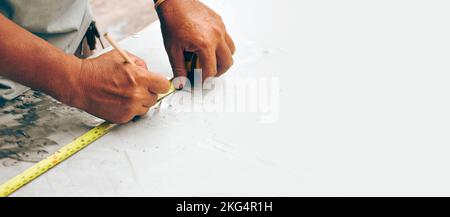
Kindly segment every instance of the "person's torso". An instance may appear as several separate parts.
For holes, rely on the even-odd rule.
[[[92,16],[89,7],[88,0],[0,0],[0,13],[27,30],[46,40],[52,44],[62,49],[68,53],[74,53],[82,39],[87,29],[92,21]]]

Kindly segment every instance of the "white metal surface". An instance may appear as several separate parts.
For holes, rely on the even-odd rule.
[[[268,114],[257,112],[238,112],[217,113],[179,112],[183,106],[171,107],[169,100],[150,116],[139,122],[122,126],[18,192],[13,196],[154,196],[263,195],[267,196],[310,195],[437,195],[450,193],[448,168],[450,164],[449,151],[450,105],[448,100],[449,82],[450,29],[446,27],[450,18],[448,1],[416,1],[396,0],[385,1],[334,0],[311,1],[283,0],[278,1],[260,0],[213,0],[205,2],[221,13],[237,45],[236,64],[222,80],[226,83],[236,78],[278,78],[280,86],[279,95],[279,116],[275,122],[263,123],[261,118]],[[123,47],[145,58],[152,70],[170,74],[170,68],[163,47],[158,24],[154,24],[136,36],[121,43]]]

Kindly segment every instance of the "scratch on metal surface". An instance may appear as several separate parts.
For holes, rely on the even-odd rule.
[[[130,168],[134,181],[139,184],[138,178],[136,174],[136,172],[132,163],[129,155],[127,151],[124,151],[124,154],[130,167]]]

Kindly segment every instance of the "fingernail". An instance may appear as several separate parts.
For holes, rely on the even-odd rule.
[[[186,81],[187,79],[184,77],[176,77],[178,78],[174,79],[174,87],[175,87],[178,89],[176,90],[180,90],[184,88],[185,87]]]

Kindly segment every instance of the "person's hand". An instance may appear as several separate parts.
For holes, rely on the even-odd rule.
[[[148,111],[157,101],[157,94],[166,93],[169,89],[170,83],[164,76],[157,74],[148,72],[145,62],[133,55],[129,54],[131,58],[137,66],[125,62],[117,51],[112,51],[93,59],[81,60],[81,68],[78,75],[74,77],[73,87],[67,88],[71,93],[64,103],[84,110],[93,115],[114,123],[127,123],[135,117],[145,115]]]
[[[199,1],[195,0],[166,0],[163,4],[158,7],[158,13],[160,18],[165,47],[169,57],[175,77],[181,76],[187,77],[183,52],[191,52],[196,53],[200,60],[203,72],[203,81],[209,77],[219,76],[226,72],[233,64],[233,55],[235,51],[235,46],[233,41],[227,32],[224,24],[220,16],[208,7]]]

